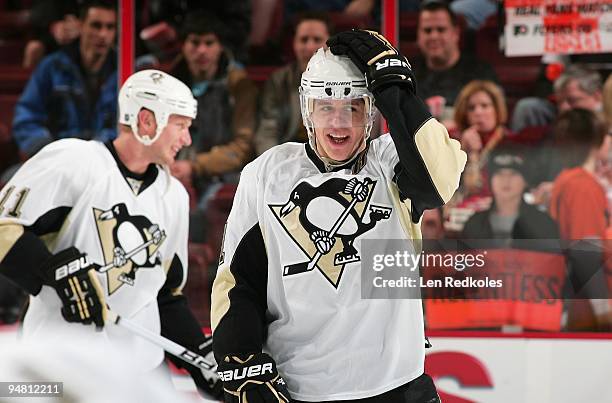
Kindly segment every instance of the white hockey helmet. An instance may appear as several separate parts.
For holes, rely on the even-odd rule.
[[[304,125],[307,130],[311,146],[316,152],[314,126],[312,115],[315,99],[326,99],[347,100],[361,98],[365,101],[365,141],[369,138],[376,112],[373,103],[374,97],[368,89],[365,76],[347,56],[339,56],[332,54],[330,50],[320,48],[312,57],[301,77],[301,84],[299,89],[300,97],[301,111]]]
[[[146,145],[150,145],[158,139],[166,125],[171,114],[175,114],[192,118],[196,118],[197,108],[197,102],[188,86],[176,78],[162,71],[149,69],[137,72],[131,75],[122,86],[119,93],[119,123],[129,125],[136,139]],[[143,107],[154,112],[157,125],[155,136],[152,138],[138,135],[138,113]]]

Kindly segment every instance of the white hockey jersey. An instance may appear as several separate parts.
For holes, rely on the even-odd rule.
[[[94,141],[67,139],[57,141],[44,148],[21,168],[0,193],[4,208],[0,212],[0,234],[7,234],[16,224],[44,239],[51,254],[73,246],[88,254],[88,260],[102,267],[97,274],[106,295],[106,301],[111,310],[156,333],[161,332],[157,300],[158,293],[166,281],[169,267],[179,271],[177,288],[181,289],[186,277],[188,222],[188,195],[181,184],[153,164],[142,177],[124,176],[125,168],[107,145]],[[60,312],[61,303],[54,289],[43,285],[40,293],[30,298],[30,305],[23,324],[24,338],[57,338],[58,343],[70,342],[70,332],[77,329],[81,338],[84,325],[65,322]],[[128,352],[144,371],[157,367],[163,360],[163,349],[121,328],[108,323],[101,332],[94,331],[94,326],[88,326],[90,343],[103,343],[114,348]],[[11,247],[11,236],[1,236],[0,259]],[[28,253],[28,251],[13,251],[13,253]]]
[[[390,134],[371,141],[365,154],[344,169],[327,172],[308,144],[288,143],[275,147],[262,155],[243,170],[231,213],[227,222],[219,269],[214,283],[211,314],[215,352],[219,360],[224,354],[253,352],[262,347],[274,358],[293,398],[305,401],[319,401],[357,399],[378,395],[411,381],[424,372],[424,328],[421,301],[417,299],[366,300],[361,297],[360,270],[360,244],[365,239],[420,239],[419,213],[415,212],[416,197],[402,198],[397,183],[398,154]],[[450,199],[458,185],[466,158],[457,141],[449,139],[446,129],[433,118],[420,125],[414,139],[425,168],[422,173],[416,172],[443,203]],[[313,242],[322,231],[333,234],[335,241],[329,253],[319,254]],[[342,190],[359,185],[366,185],[367,197],[361,201],[346,196]]]

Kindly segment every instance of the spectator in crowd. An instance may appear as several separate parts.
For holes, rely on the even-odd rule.
[[[603,109],[610,129],[612,129],[612,74],[610,74],[605,82],[603,89]]]
[[[36,66],[45,55],[57,51],[60,47],[68,44],[77,38],[80,33],[80,21],[78,17],[77,18],[79,6],[82,0],[66,0],[56,1],[34,0],[31,8],[30,17],[30,21],[33,28],[33,38],[28,41],[24,50],[23,67],[28,68],[32,68]]]
[[[484,24],[488,17],[497,13],[498,9],[497,0],[454,0],[450,2],[450,7],[453,12],[458,15],[462,15],[466,22],[468,29],[472,31],[476,31]]]
[[[549,101],[544,95],[548,91],[540,78],[537,91],[541,96],[522,98],[516,105],[512,118],[511,127],[516,133],[528,128],[534,128],[540,131],[543,136],[550,127],[559,112],[578,107],[593,110],[602,110],[602,80],[600,75],[597,71],[582,64],[572,64],[559,75],[553,82],[551,89],[554,96],[555,104]]]
[[[261,111],[259,126],[255,136],[255,145],[258,156],[275,145],[290,141],[306,142],[308,138],[304,125],[303,127],[298,90],[302,73],[306,68],[308,62],[317,49],[324,46],[331,32],[329,19],[324,13],[310,12],[301,14],[295,25],[295,33],[293,41],[293,49],[296,59],[292,62],[272,74],[265,84],[261,100]]]
[[[423,211],[423,216],[421,222],[421,226],[422,238],[425,240],[439,240],[444,238],[445,236],[443,213],[443,208],[437,208]]]
[[[463,176],[463,182],[460,191],[461,196],[466,197],[473,195],[486,196],[490,195],[485,169],[491,152],[499,145],[511,141],[508,135],[509,131],[505,125],[507,118],[507,108],[505,98],[500,87],[491,81],[475,80],[466,85],[461,91],[457,98],[454,113],[455,130],[450,131],[452,136],[459,139],[463,150],[468,154],[468,161]]]
[[[554,239],[559,237],[559,232],[556,224],[548,214],[541,212],[538,208],[528,204],[524,201],[523,197],[528,185],[526,174],[527,162],[524,155],[519,149],[512,147],[503,147],[493,152],[489,162],[490,185],[493,196],[493,202],[489,209],[476,213],[467,221],[463,230],[462,237],[466,239],[500,239],[504,240],[519,239]]]
[[[117,59],[116,54],[112,48],[115,38],[117,23],[117,14],[114,1],[95,0],[84,5],[80,12],[81,28],[80,39],[43,59],[33,73],[16,105],[13,123],[13,135],[20,150],[26,157],[30,157],[45,145],[59,138],[74,137],[84,139],[94,139],[104,142],[116,138]]]
[[[598,72],[583,65],[570,65],[555,81],[553,86],[559,113],[576,108],[581,108],[597,112],[601,111],[603,107],[602,100],[602,90],[603,86],[601,77]],[[533,174],[533,183],[537,185],[533,192],[535,202],[544,206],[548,205],[552,188],[552,182],[566,166],[561,155],[563,151],[558,149],[556,142],[556,135],[552,125],[536,127],[531,133],[525,130],[521,133],[540,139],[534,152],[535,168]],[[532,113],[538,113],[535,107]]]
[[[377,1],[375,0],[291,0],[285,0],[285,10],[287,18],[291,18],[300,13],[311,10],[334,12],[339,12],[348,18],[361,18],[369,16],[374,12]]]
[[[561,160],[565,168],[554,181],[550,204],[550,214],[559,224],[561,238],[569,242],[569,258],[575,277],[574,291],[580,290],[596,272],[602,262],[601,247],[595,253],[585,254],[591,243],[605,239],[606,228],[610,226],[608,205],[605,190],[595,176],[595,171],[597,160],[608,153],[610,140],[606,122],[600,115],[590,110],[576,108],[562,112],[555,125],[555,138]],[[595,330],[605,325],[604,319],[609,309],[607,301],[593,299],[590,306],[581,299],[576,299],[571,302],[568,315],[568,326],[575,330],[582,329]]]
[[[224,48],[227,53],[231,53],[232,58],[243,63],[247,61],[248,52],[247,43],[249,34],[251,30],[251,0],[216,1],[184,0],[178,1],[154,0],[138,0],[137,4],[140,18],[136,22],[143,29],[140,33],[140,37],[145,40],[143,44],[138,42],[137,45],[143,45],[156,56],[164,57],[167,50],[159,48],[172,48],[187,18],[190,13],[205,11],[215,16],[227,27],[224,42]],[[144,52],[143,46],[139,46],[139,51]]]
[[[482,62],[467,54],[461,52],[459,47],[460,37],[460,29],[456,15],[451,10],[446,2],[439,0],[430,0],[422,3],[418,21],[417,43],[422,55],[414,60],[413,66],[417,81],[419,85],[417,89],[420,97],[424,99],[434,114],[444,119],[452,117],[447,114],[440,116],[439,111],[453,106],[456,98],[462,87],[471,81],[476,79],[497,81],[497,77],[493,69],[489,64]]]
[[[257,86],[247,77],[245,69],[233,60],[230,53],[224,49],[225,29],[223,21],[204,11],[188,14],[183,27],[182,40],[182,54],[171,69],[171,73],[189,86],[198,102],[198,114],[191,127],[192,144],[181,153],[178,159],[171,167],[172,173],[188,188],[193,189],[205,209],[206,195],[214,192],[219,186],[210,187],[215,182],[236,183],[239,171],[253,156],[253,139],[256,123]]]

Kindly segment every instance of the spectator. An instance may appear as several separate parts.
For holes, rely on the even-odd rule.
[[[468,28],[472,31],[478,30],[486,21],[488,17],[497,13],[498,9],[497,0],[455,0],[451,2],[450,7],[455,14],[462,15],[466,22]]]
[[[428,209],[423,212],[423,216],[421,222],[421,226],[422,238],[425,240],[440,240],[445,238],[445,234],[443,222],[443,208],[437,208],[435,209]]]
[[[28,68],[32,68],[36,66],[45,55],[57,51],[60,47],[68,44],[77,38],[80,33],[80,20],[77,18],[80,0],[64,0],[51,2],[40,0],[34,0],[31,8],[30,21],[32,25],[34,33],[34,37],[27,42],[24,52],[23,67]]]
[[[192,145],[182,152],[171,168],[174,175],[188,187],[194,189],[204,210],[207,198],[202,196],[215,190],[209,186],[215,182],[237,182],[238,172],[251,159],[253,152],[253,139],[256,122],[256,111],[257,89],[242,66],[234,61],[224,48],[225,28],[223,22],[208,13],[201,11],[187,16],[183,29],[182,38],[183,42],[181,55],[171,69],[171,73],[189,86],[198,102],[198,114],[191,127]]]
[[[554,121],[557,115],[557,107],[564,99],[569,101],[569,107],[582,107],[588,109],[596,108],[601,101],[597,94],[601,89],[601,84],[597,85],[597,80],[601,81],[600,74],[608,75],[606,69],[598,71],[588,66],[605,66],[611,54],[578,54],[576,55],[543,55],[542,63],[532,96],[521,99],[515,106],[510,126],[514,132],[519,132],[527,128],[531,130],[536,129],[540,126],[550,126]],[[558,80],[560,84],[555,84]]]
[[[442,118],[451,118],[447,112],[454,104],[456,98],[462,87],[472,80],[477,79],[497,81],[496,74],[490,65],[477,60],[470,55],[462,53],[459,47],[460,35],[460,28],[456,17],[446,2],[438,0],[431,0],[422,3],[418,22],[417,43],[422,55],[414,60],[413,67],[418,85],[418,95],[425,100],[433,114],[440,118],[439,110],[447,110]]]
[[[298,89],[300,85],[300,80],[308,62],[317,49],[323,46],[331,33],[329,20],[325,14],[312,12],[303,14],[297,19],[293,44],[296,60],[273,73],[267,81],[264,88],[261,101],[261,114],[260,123],[255,136],[256,151],[258,155],[275,145],[290,141],[307,142],[308,136],[302,122]]]
[[[140,33],[140,37],[146,41],[136,45],[143,45],[156,56],[165,57],[168,50],[172,50],[175,41],[189,14],[203,11],[215,15],[227,27],[224,42],[224,47],[227,52],[232,54],[232,58],[246,63],[248,54],[247,42],[251,26],[251,1],[247,0],[217,1],[185,0],[177,1],[155,0],[139,0],[137,4],[140,15],[140,26],[144,29]],[[140,46],[139,52],[144,52],[143,46]],[[160,46],[171,49],[159,49]]]
[[[463,150],[468,154],[468,162],[464,171],[462,188],[460,192],[464,196],[476,195],[483,196],[490,196],[485,170],[490,152],[502,143],[510,141],[508,137],[509,131],[505,125],[507,118],[507,108],[505,99],[500,87],[491,81],[475,80],[466,85],[461,91],[457,99],[454,114],[456,129],[452,131],[452,136],[460,139]]]
[[[610,142],[605,121],[601,116],[589,110],[577,108],[562,112],[555,125],[555,139],[560,151],[560,156],[565,168],[554,181],[550,205],[550,213],[559,225],[561,238],[570,242],[568,253],[574,276],[574,291],[580,291],[595,274],[602,263],[601,248],[589,254],[585,254],[591,242],[604,240],[606,229],[609,225],[609,212],[605,190],[595,177],[596,162],[601,154],[607,155]],[[594,330],[606,324],[601,322],[607,314],[608,305],[606,300],[602,305],[599,300],[593,299],[590,307],[582,298],[571,301],[568,316],[568,326],[573,330],[583,329]]]
[[[605,82],[602,93],[603,95],[603,109],[609,126],[612,130],[612,74],[610,74]]]
[[[505,240],[518,239],[554,239],[559,237],[559,232],[556,224],[549,215],[540,211],[535,207],[524,202],[523,195],[527,188],[526,165],[525,156],[516,149],[504,148],[494,152],[489,164],[489,169],[493,202],[491,207],[484,211],[476,213],[467,221],[463,230],[462,237],[468,239],[501,239]]]
[[[571,65],[554,83],[554,88],[558,111],[562,112],[576,108],[581,108],[597,112],[602,111],[602,80],[598,72],[583,65]],[[537,204],[548,205],[552,188],[552,182],[565,166],[560,155],[564,151],[557,149],[554,130],[549,125],[538,128],[539,133],[535,136],[541,138],[535,159],[537,166],[534,172],[534,184],[539,184],[533,193]]]
[[[28,158],[47,144],[59,138],[74,137],[84,139],[94,139],[104,142],[116,138],[116,111],[117,85],[116,54],[112,49],[115,37],[117,24],[117,15],[114,2],[99,0],[85,4],[80,12],[81,28],[81,35],[80,39],[43,59],[30,78],[15,108],[13,127],[13,135],[21,152]]]

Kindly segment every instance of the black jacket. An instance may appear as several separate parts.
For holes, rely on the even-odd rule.
[[[547,214],[540,211],[535,207],[522,202],[517,220],[516,220],[512,230],[512,239],[559,239],[559,231],[556,222]],[[467,221],[463,230],[462,238],[467,239],[493,239],[493,231],[490,222],[489,217],[496,207],[493,205],[490,209],[476,213]]]

